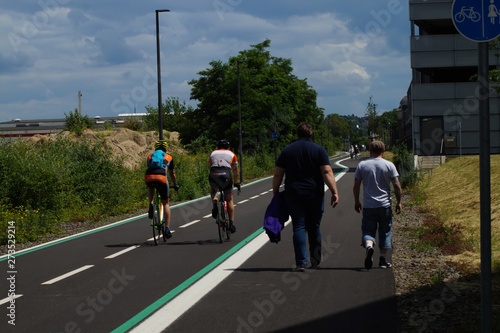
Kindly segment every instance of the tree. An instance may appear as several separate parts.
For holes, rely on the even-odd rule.
[[[352,134],[353,130],[351,124],[348,119],[337,114],[330,114],[326,116],[325,121],[326,126],[330,135],[334,137],[338,136],[339,137],[346,137]]]
[[[214,142],[222,138],[228,139],[235,148],[239,143],[239,135],[237,73],[238,63],[240,69],[241,107],[244,149],[252,151],[270,151],[274,145],[272,134],[274,130],[274,106],[276,110],[276,119],[279,147],[286,145],[295,139],[295,133],[296,125],[301,121],[308,121],[316,128],[320,126],[323,120],[323,110],[316,105],[317,93],[307,83],[307,79],[300,79],[292,74],[293,68],[291,59],[273,57],[268,50],[272,41],[268,39],[259,44],[251,45],[250,49],[239,52],[237,56],[231,57],[227,63],[220,61],[211,61],[209,68],[198,73],[200,77],[189,82],[192,86],[191,98],[199,101],[197,107],[189,116],[198,136],[202,135]],[[182,137],[187,137],[186,133],[180,133]]]
[[[385,112],[377,118],[378,126],[377,133],[379,133],[381,140],[383,140],[386,145],[390,145],[395,144],[397,138],[398,128],[398,120],[397,111],[395,108],[394,110]]]
[[[189,118],[189,114],[193,111],[192,107],[187,105],[185,101],[181,102],[178,97],[167,97],[164,104],[162,102],[162,111],[163,129],[170,131],[184,132],[186,136],[189,136],[189,132],[193,127]],[[144,127],[149,130],[159,130],[158,122],[159,118],[158,113],[158,107],[153,107],[149,105],[145,107],[147,115],[143,117]]]
[[[376,109],[377,105],[372,102],[372,96],[371,95],[366,109],[365,116],[368,122],[368,126],[369,136],[374,136],[378,134],[377,131],[379,129],[377,111]]]
[[[65,112],[65,130],[76,133],[77,135],[81,135],[84,129],[93,127],[93,123],[87,115],[83,116],[78,112],[78,109],[75,109],[74,114],[71,110],[68,116]]]

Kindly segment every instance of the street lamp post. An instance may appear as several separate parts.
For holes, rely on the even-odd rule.
[[[156,37],[157,59],[157,63],[158,97],[158,102],[159,124],[159,139],[163,141],[163,124],[162,105],[161,82],[161,76],[160,53],[160,48],[159,25],[159,12],[170,12],[170,10],[165,9],[163,10],[156,10]]]
[[[238,60],[237,63],[237,78],[238,100],[238,105],[239,127],[239,159],[240,179],[240,183],[243,183],[243,179],[242,160],[242,125],[241,108],[241,104],[240,83],[240,79],[239,64],[245,61],[246,60]]]
[[[277,134],[276,115],[275,90],[275,86],[277,82],[278,81],[274,81],[273,84],[273,102],[274,120],[274,134],[273,132],[274,146],[275,163],[276,165],[277,155]]]

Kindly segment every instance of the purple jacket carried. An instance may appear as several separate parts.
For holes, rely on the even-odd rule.
[[[278,243],[281,239],[280,231],[284,228],[284,224],[289,218],[289,214],[286,206],[285,199],[285,193],[286,192],[282,191],[273,196],[271,202],[266,209],[263,226],[271,242]]]

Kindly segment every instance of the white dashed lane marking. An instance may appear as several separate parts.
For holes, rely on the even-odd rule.
[[[60,281],[66,278],[79,273],[90,268],[94,266],[95,265],[86,265],[67,273],[55,278],[50,280],[43,283],[41,284],[44,285],[49,285]]]

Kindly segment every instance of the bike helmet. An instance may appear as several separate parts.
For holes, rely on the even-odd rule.
[[[160,149],[166,152],[166,151],[168,147],[168,143],[164,140],[160,140],[156,142],[155,143],[154,147],[156,151],[157,150]]]
[[[225,140],[220,140],[217,145],[218,149],[229,149],[230,145],[229,141]]]

